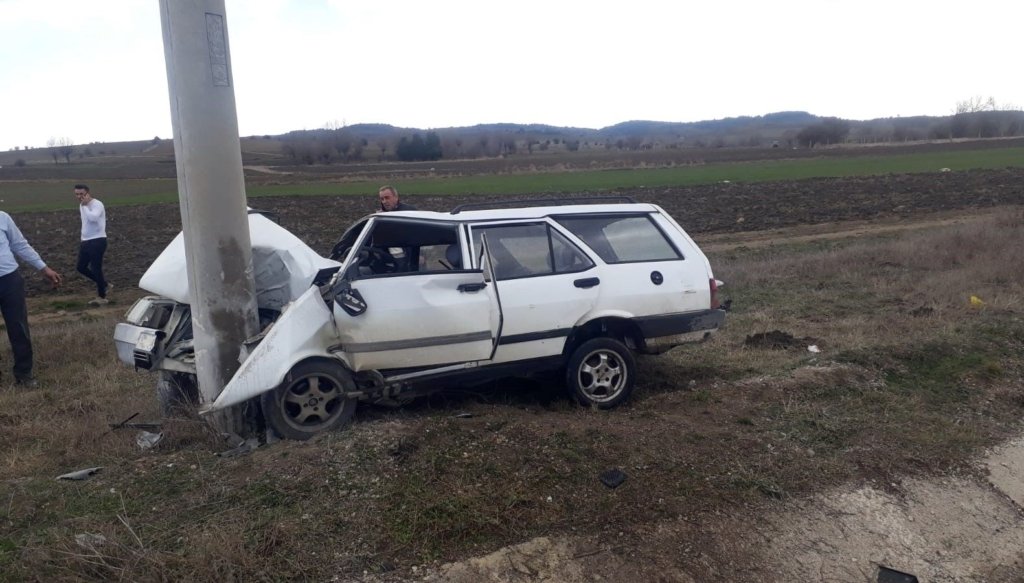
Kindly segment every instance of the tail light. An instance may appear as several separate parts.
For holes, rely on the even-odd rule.
[[[720,302],[718,296],[719,281],[712,277],[709,279],[710,297],[710,309],[718,309],[720,306]]]

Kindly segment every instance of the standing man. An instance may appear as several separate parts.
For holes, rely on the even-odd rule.
[[[88,302],[92,305],[102,305],[110,302],[106,297],[109,287],[103,275],[102,268],[103,259],[107,246],[105,209],[102,202],[92,197],[88,186],[84,184],[75,184],[74,192],[80,204],[81,228],[81,240],[77,265],[77,271],[89,279],[95,282],[97,289],[97,299]]]
[[[379,188],[379,199],[382,212],[413,210],[417,210],[416,207],[400,202],[397,190],[392,186],[386,185]]]
[[[24,281],[19,272],[16,257],[38,269],[47,280],[56,288],[62,281],[61,275],[49,268],[42,260],[37,252],[31,247],[10,216],[6,212],[0,211],[0,292],[0,311],[3,317],[14,358],[13,372],[17,384],[31,387],[37,384],[32,374],[33,356],[29,330]]]

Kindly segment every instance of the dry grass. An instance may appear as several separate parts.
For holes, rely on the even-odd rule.
[[[138,449],[133,431],[108,431],[107,425],[141,411],[137,420],[155,418],[150,378],[116,365],[109,336],[116,312],[69,323],[42,320],[33,328],[41,388],[28,391],[0,387],[0,578],[15,580],[229,580],[358,579],[363,572],[402,572],[421,562],[458,558],[542,534],[600,533],[610,538],[664,518],[709,519],[716,509],[813,492],[848,479],[888,484],[897,474],[969,471],[971,455],[1013,431],[1024,408],[1022,385],[1024,250],[1018,245],[1024,221],[1017,210],[995,221],[877,238],[725,252],[711,259],[735,304],[728,328],[711,344],[640,360],[641,383],[631,404],[611,412],[582,411],[544,384],[508,383],[477,393],[447,394],[396,410],[364,409],[352,429],[304,443],[280,443],[237,459],[212,455],[226,447],[198,423],[183,419],[165,427],[168,438],[153,452]],[[745,336],[776,329],[816,339],[822,353],[745,346]],[[104,471],[85,482],[56,482],[55,475],[90,466],[104,466]],[[613,466],[630,476],[622,487],[609,491],[596,478]],[[970,295],[981,297],[984,307],[971,307]]]

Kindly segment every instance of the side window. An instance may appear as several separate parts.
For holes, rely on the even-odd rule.
[[[662,232],[647,215],[607,215],[598,216],[558,217],[557,221],[589,246],[607,263],[618,263],[675,260],[683,258]]]
[[[550,231],[552,252],[554,260],[554,268],[556,273],[569,273],[583,271],[589,269],[594,266],[594,262],[575,245],[569,241],[561,234],[552,229]]]
[[[480,249],[480,233],[486,233],[496,278],[502,280],[566,272],[582,271],[593,266],[593,262],[578,248],[544,223],[473,227],[474,249]]]

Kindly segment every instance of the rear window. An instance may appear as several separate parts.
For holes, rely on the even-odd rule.
[[[682,259],[681,255],[655,223],[646,215],[615,215],[595,216],[580,216],[559,217],[555,220],[582,240],[598,254],[604,262],[612,264],[620,263],[673,260]]]

